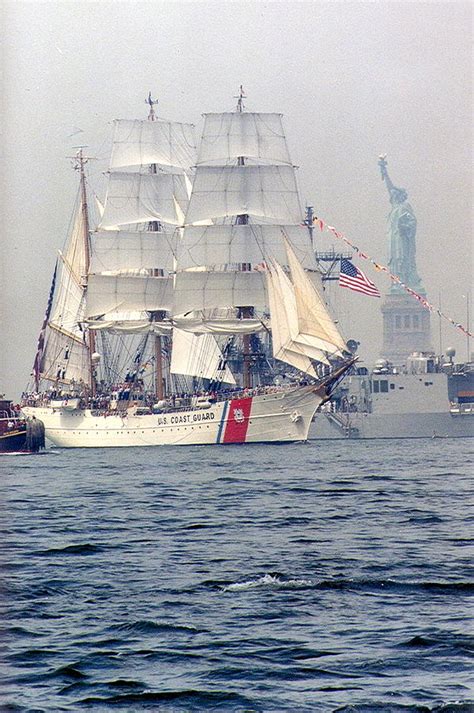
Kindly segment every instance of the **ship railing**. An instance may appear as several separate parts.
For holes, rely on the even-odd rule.
[[[0,410],[0,420],[17,421],[21,421],[25,420],[20,416],[16,412],[14,416],[11,411],[4,410]]]
[[[459,403],[455,402],[450,404],[450,414],[453,416],[469,416],[474,415],[474,403]]]
[[[204,392],[193,394],[187,394],[166,399],[164,404],[157,407],[150,396],[145,399],[136,400],[132,394],[128,399],[111,400],[105,396],[103,405],[97,404],[101,399],[94,400],[94,402],[84,399],[81,408],[90,408],[93,416],[114,415],[124,415],[130,407],[142,413],[164,413],[194,410],[199,411],[206,410],[214,404],[229,400],[248,398],[263,395],[288,392],[296,388],[297,384],[275,385],[259,386],[249,389],[238,389],[234,391],[212,392]],[[34,407],[48,407],[52,404],[49,394],[46,398],[42,396],[24,399],[23,405]]]

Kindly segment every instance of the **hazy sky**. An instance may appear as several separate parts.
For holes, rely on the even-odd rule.
[[[386,264],[388,196],[377,166],[378,154],[387,153],[389,173],[395,185],[406,188],[418,220],[417,247],[418,270],[432,302],[441,301],[443,311],[466,325],[466,295],[472,280],[472,4],[468,2],[80,2],[1,2],[3,44],[2,229],[2,305],[0,390],[16,398],[29,379],[57,250],[64,243],[78,181],[68,159],[77,144],[87,144],[89,153],[101,159],[92,168],[91,181],[96,182],[105,165],[113,118],[146,118],[145,98],[149,90],[160,99],[160,116],[195,123],[199,137],[202,111],[232,111],[240,83],[247,92],[246,109],[282,112],[293,161],[297,166],[302,200],[311,202],[320,216],[340,230],[374,258]],[[334,288],[334,301],[347,336],[360,340],[362,357],[372,362],[380,351],[382,323],[379,300]],[[447,323],[443,326],[443,346],[454,345],[462,359],[466,356],[466,339]],[[385,292],[390,281],[357,261]],[[433,346],[439,345],[438,320],[432,317]],[[334,241],[322,236],[320,248],[330,248]]]

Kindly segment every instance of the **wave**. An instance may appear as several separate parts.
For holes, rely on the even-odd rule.
[[[440,632],[431,632],[426,635],[416,635],[407,640],[400,642],[399,647],[404,648],[415,648],[426,649],[439,647],[444,649],[448,648],[468,652],[474,652],[474,636],[469,634],[462,634],[446,631]]]
[[[149,620],[138,620],[140,621],[117,624],[113,625],[107,629],[110,631],[117,631],[131,633],[147,634],[147,633],[184,632],[193,634],[202,632],[203,630],[193,626],[177,624],[173,624],[165,622],[156,622]]]
[[[373,701],[359,704],[351,704],[333,709],[333,713],[374,713],[387,711],[387,713],[409,713],[412,711],[415,713],[471,713],[474,709],[474,701],[470,701],[438,704],[431,707],[426,705],[414,704],[402,704]]]
[[[87,543],[83,544],[76,544],[58,548],[51,548],[44,550],[40,550],[33,553],[34,555],[39,556],[64,555],[89,555],[101,552],[108,548],[108,546]]]
[[[106,697],[96,696],[91,696],[75,702],[76,705],[90,705],[95,707],[99,705],[122,704],[128,706],[132,704],[162,704],[168,702],[173,702],[187,706],[186,711],[201,711],[206,707],[212,707],[212,711],[220,708],[229,710],[228,706],[245,706],[248,710],[257,711],[263,710],[259,705],[246,696],[232,692],[214,691],[201,691],[192,690],[167,691],[118,694]]]
[[[469,581],[463,582],[449,582],[417,581],[413,582],[388,579],[381,580],[361,579],[336,579],[319,581],[315,586],[319,589],[329,589],[355,591],[374,591],[392,593],[392,592],[415,593],[419,592],[422,593],[428,591],[434,594],[447,595],[451,595],[461,593],[465,593],[469,594],[474,593],[474,583]]]
[[[279,575],[266,574],[256,579],[222,585],[220,587],[222,592],[235,591],[243,591],[260,588],[285,589],[312,588],[326,590],[373,592],[385,592],[390,593],[395,592],[412,593],[429,591],[434,594],[447,595],[462,593],[470,594],[474,592],[474,583],[469,581],[463,582],[444,582],[422,581],[408,582],[389,579],[362,579],[339,578],[322,580],[296,579],[284,579]]]
[[[259,588],[288,589],[292,589],[307,588],[313,586],[312,580],[296,579],[282,580],[279,576],[275,576],[270,574],[266,574],[257,579],[229,584],[221,587],[221,592],[238,591],[242,591]]]

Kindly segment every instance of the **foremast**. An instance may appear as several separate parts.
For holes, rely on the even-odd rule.
[[[74,168],[79,171],[80,181],[81,205],[83,228],[83,238],[85,262],[84,287],[84,291],[87,292],[87,283],[90,267],[90,227],[88,203],[85,170],[85,166],[89,159],[83,155],[83,148],[80,148],[74,159],[75,163]],[[96,353],[96,342],[93,330],[87,330],[87,338],[89,353],[89,367],[90,373],[89,382],[91,398],[96,395],[96,382],[94,356]]]
[[[89,223],[85,174],[84,167],[87,161],[81,148],[73,158],[73,167],[80,172],[80,182],[70,230],[63,251],[59,251],[51,285],[47,308],[39,338],[33,370],[36,392],[40,391],[40,382],[48,382],[48,390],[52,392],[75,388],[90,393],[94,388],[94,338],[90,342],[83,326],[85,307],[85,295],[90,262]]]
[[[190,183],[187,173],[195,162],[195,149],[192,125],[157,118],[155,111],[156,102],[149,93],[146,102],[149,106],[148,118],[143,120],[115,120],[112,150],[108,174],[108,185],[104,207],[98,227],[92,234],[92,251],[86,310],[87,324],[94,330],[101,330],[112,335],[142,335],[145,343],[150,335],[153,344],[154,379],[156,396],[159,400],[165,395],[162,353],[164,345],[162,339],[172,334],[173,277],[177,247],[190,193]],[[134,360],[134,373],[143,369],[142,354]]]

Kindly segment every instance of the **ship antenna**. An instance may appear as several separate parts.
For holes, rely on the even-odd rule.
[[[149,105],[150,109],[149,111],[148,120],[153,121],[157,120],[156,119],[155,110],[154,111],[154,106],[158,104],[158,100],[153,100],[152,98],[151,91],[150,91],[148,96],[146,100],[145,98],[145,103]]]
[[[246,99],[246,95],[243,89],[243,85],[240,85],[239,90],[239,94],[233,97],[238,99],[237,104],[237,111],[242,113],[245,107],[243,101],[245,97]]]

